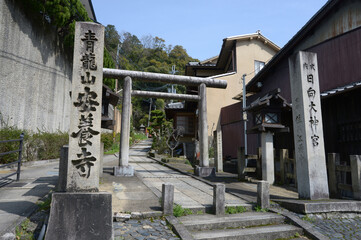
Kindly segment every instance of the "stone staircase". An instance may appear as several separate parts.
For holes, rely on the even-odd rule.
[[[287,239],[291,237],[297,237],[291,239],[308,239],[304,237],[299,237],[303,235],[303,229],[286,223],[284,217],[275,213],[261,212],[246,212],[246,213],[226,215],[222,217],[208,214],[202,215],[191,215],[178,218],[179,222],[181,223],[194,239],[245,239],[256,240]]]

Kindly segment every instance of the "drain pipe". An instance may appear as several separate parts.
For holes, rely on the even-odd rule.
[[[246,74],[243,74],[242,78],[243,82],[243,112],[244,130],[244,144],[245,156],[247,156],[248,152],[247,151],[247,112],[245,111],[246,105],[246,84],[245,80]],[[245,159],[245,166],[247,166],[248,159],[246,157]]]
[[[43,240],[44,238],[44,237],[46,230],[48,222],[48,220],[49,216],[47,216],[45,220],[41,230],[40,232],[37,240]]]

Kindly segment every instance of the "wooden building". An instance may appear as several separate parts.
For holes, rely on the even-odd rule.
[[[287,103],[291,104],[291,96],[288,61],[289,57],[299,51],[305,51],[317,53],[319,70],[319,77],[322,106],[325,146],[325,153],[336,152],[341,154],[341,159],[347,160],[346,156],[352,154],[361,154],[361,109],[358,105],[361,99],[361,13],[361,1],[349,0],[329,0],[306,24],[271,60],[247,85],[246,90],[251,96],[247,98],[247,105],[277,88],[281,90],[280,95],[285,99]],[[223,154],[235,157],[236,149],[230,145],[243,145],[243,122],[238,114],[242,111],[241,102],[222,108],[221,121],[223,136]],[[275,133],[274,138],[274,145],[276,149],[284,148],[292,150],[294,148],[292,130],[292,111],[282,113],[281,119],[283,124],[291,129],[289,133]],[[261,146],[258,134],[248,136],[248,145],[249,153],[256,154],[257,148]],[[249,114],[248,127],[250,130],[255,124],[253,118]],[[240,93],[236,98],[242,101]]]

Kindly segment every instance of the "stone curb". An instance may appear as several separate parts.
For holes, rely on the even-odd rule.
[[[272,212],[280,214],[287,218],[291,223],[303,229],[306,236],[314,240],[329,240],[329,238],[322,234],[313,227],[312,224],[311,224],[300,219],[292,213],[287,210],[282,210],[274,208],[273,208],[268,209]]]
[[[154,211],[150,212],[132,212],[129,214],[127,214],[119,212],[114,212],[113,217],[113,221],[115,222],[119,222],[126,221],[130,219],[145,219],[155,217],[159,217],[163,216],[162,212],[160,211]]]
[[[175,231],[182,240],[194,240],[194,239],[187,229],[185,228],[183,224],[181,224],[177,218],[173,216],[167,216],[165,217],[167,221],[171,226],[172,224],[173,231]]]

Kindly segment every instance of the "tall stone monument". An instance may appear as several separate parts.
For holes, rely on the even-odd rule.
[[[49,225],[47,230],[46,239],[56,240],[71,239],[112,239],[112,209],[111,194],[98,192],[99,184],[100,150],[101,114],[102,84],[104,40],[104,27],[98,24],[87,22],[77,22],[75,28],[75,36],[73,66],[72,89],[72,103],[71,118],[69,136],[68,164],[65,192],[54,193],[52,197],[51,210],[49,220]]]
[[[290,79],[292,98],[292,106],[295,150],[296,158],[296,164],[298,188],[299,197],[302,199],[310,199],[312,200],[329,198],[329,194],[324,145],[321,106],[317,58],[317,54],[309,52],[303,52],[301,51],[289,58]]]

